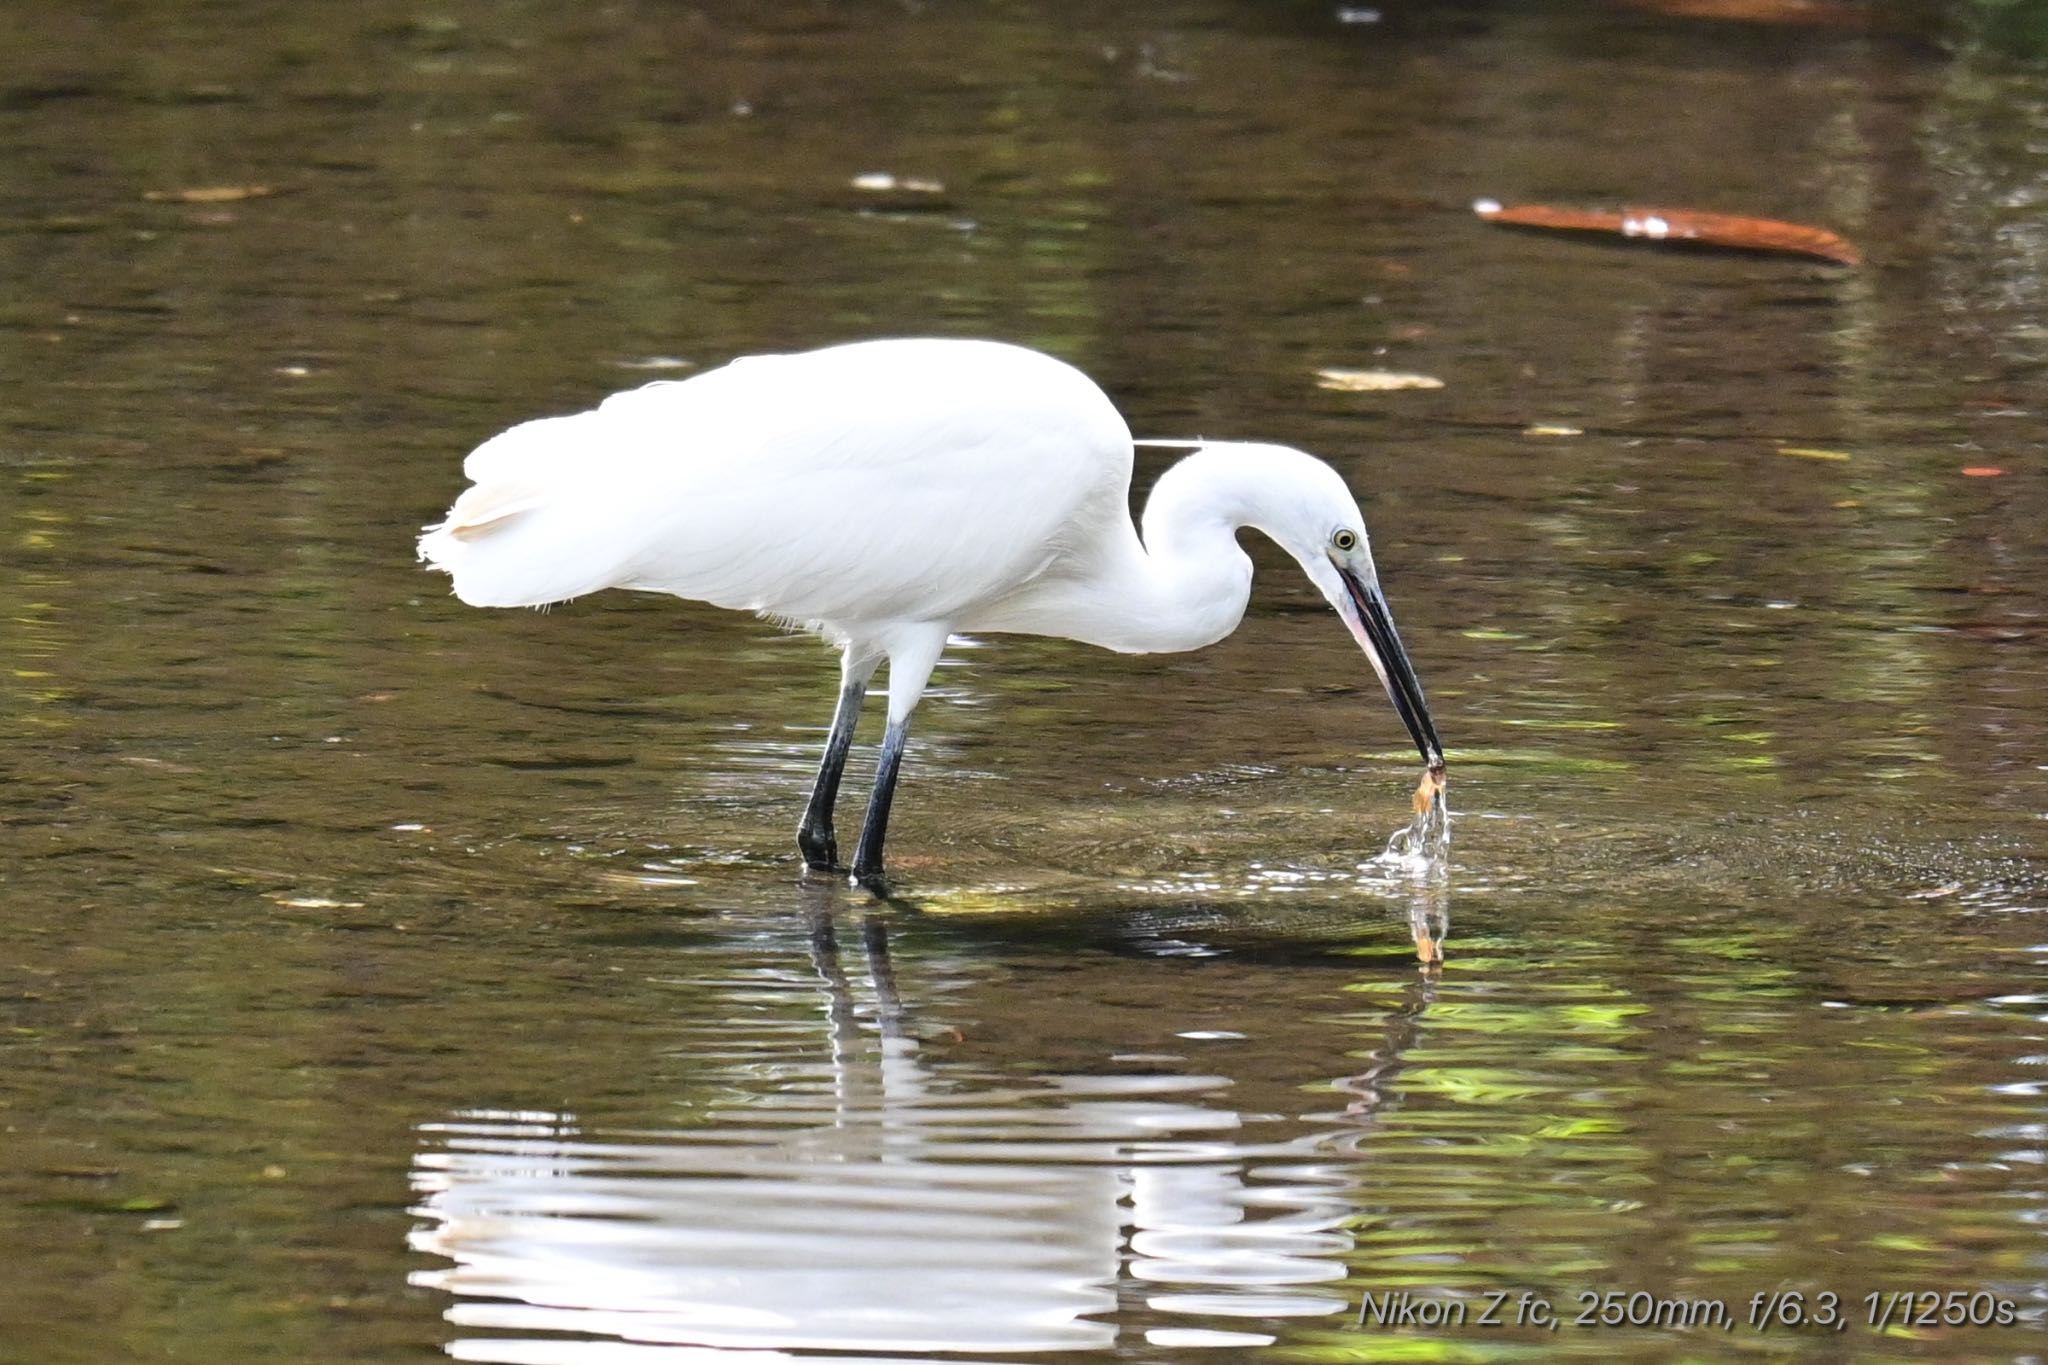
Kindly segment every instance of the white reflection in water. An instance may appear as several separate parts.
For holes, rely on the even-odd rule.
[[[1114,1309],[1118,1176],[1113,1170],[988,1163],[932,1165],[917,1160],[851,1159],[844,1151],[794,1144],[787,1148],[656,1142],[624,1147],[557,1139],[541,1165],[529,1139],[504,1148],[455,1124],[442,1151],[421,1153],[417,1181],[434,1227],[416,1236],[415,1246],[456,1262],[422,1281],[463,1297],[447,1314],[456,1325],[738,1348],[1024,1351],[1097,1347],[1113,1339],[1113,1327],[1085,1317]],[[464,1358],[498,1359],[471,1341]],[[571,1342],[554,1359],[580,1359]]]
[[[1266,1145],[1233,1141],[1241,1116],[1212,1100],[1231,1084],[1220,1076],[1104,1075],[1038,1077],[1015,1082],[934,1071],[903,1031],[882,941],[869,933],[872,1011],[858,1010],[827,925],[813,954],[830,1053],[806,1079],[779,1068],[758,1094],[698,1130],[653,1134],[584,1135],[572,1115],[474,1111],[425,1126],[413,1173],[421,1225],[411,1245],[452,1263],[414,1278],[458,1297],[445,1316],[460,1328],[521,1335],[465,1336],[446,1348],[459,1359],[514,1362],[680,1361],[791,1351],[856,1353],[871,1365],[885,1352],[1035,1353],[1109,1348],[1118,1338],[1119,1286],[1142,1284],[1147,1340],[1242,1345],[1258,1334],[1205,1329],[1199,1320],[1334,1313],[1347,1307],[1338,1294],[1287,1289],[1343,1279],[1352,1174],[1324,1133]],[[879,1035],[856,1025],[860,1014],[879,1020]]]

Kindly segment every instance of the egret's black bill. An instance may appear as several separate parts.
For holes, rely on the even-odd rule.
[[[1376,585],[1368,585],[1347,570],[1339,570],[1362,625],[1370,654],[1390,698],[1429,769],[1441,769],[1444,765],[1443,750],[1421,685],[1396,628],[1385,598]]]

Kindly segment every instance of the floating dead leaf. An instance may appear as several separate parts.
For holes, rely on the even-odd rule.
[[[1619,211],[1570,209],[1538,204],[1504,206],[1496,200],[1484,199],[1474,202],[1474,212],[1485,221],[1504,226],[1544,230],[1604,233],[1627,239],[1670,245],[1686,245],[1814,257],[1846,265],[1862,264],[1862,252],[1849,241],[1826,229],[1794,222],[1707,211],[1657,208],[1625,208]]]
[[[2002,467],[1984,466],[1963,467],[1960,472],[1965,476],[1976,478],[1998,477],[2004,475],[2006,471]]]
[[[153,190],[145,192],[144,199],[153,202],[170,202],[192,204],[217,204],[235,202],[274,195],[276,191],[272,186],[260,184],[191,187],[173,190]]]
[[[285,908],[314,910],[352,908],[364,908],[363,902],[342,901],[324,897],[274,897],[274,903]]]
[[[1671,17],[1794,26],[1858,28],[1868,25],[1868,16],[1862,9],[1830,0],[1622,0],[1631,7],[1650,11]]]
[[[137,755],[117,755],[115,761],[132,766],[155,769],[173,773],[190,774],[201,770],[192,766],[149,756]]]
[[[1794,446],[1779,446],[1779,453],[1788,456],[1817,460],[1838,462],[1851,460],[1850,453],[1830,449]]]
[[[1557,438],[1580,436],[1584,434],[1583,429],[1568,425],[1539,423],[1525,428],[1522,434],[1526,436]]]
[[[176,1207],[175,1201],[163,1197],[143,1195],[101,1205],[106,1212],[141,1213],[153,1213],[171,1210]]]
[[[1324,368],[1315,371],[1318,388],[1343,392],[1377,392],[1422,389],[1439,389],[1445,386],[1441,379],[1422,373],[1369,369]]]

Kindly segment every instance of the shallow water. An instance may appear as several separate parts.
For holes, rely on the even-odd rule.
[[[1706,1358],[2033,1359],[2048,1303],[2045,609],[2048,67],[1967,12],[1883,10],[1866,26],[1758,27],[1607,5],[1160,5],[1106,18],[1089,6],[297,7],[231,3],[0,14],[5,417],[0,423],[1,1036],[0,1359],[690,1361],[720,1357],[887,1360]],[[468,611],[411,562],[412,531],[447,505],[465,449],[507,423],[750,350],[903,332],[1001,336],[1049,347],[1098,375],[1145,434],[1267,437],[1328,455],[1362,492],[1392,602],[1450,748],[1455,837],[1441,877],[1379,863],[1416,775],[1398,722],[1336,621],[1269,546],[1245,627],[1205,653],[1134,660],[1040,639],[963,641],[920,713],[891,842],[898,904],[802,878],[790,838],[832,703],[832,661],[816,643],[694,606],[614,595],[541,614]],[[1465,208],[1476,198],[1673,203],[1825,222],[1860,242],[1870,267],[1644,251],[1486,229]],[[1563,1325],[1357,1327],[1360,1302],[1406,1291],[1433,1305],[1547,1298]],[[1871,1327],[1864,1294],[1982,1290],[2014,1325]],[[1839,1295],[1844,1330],[1754,1327],[1757,1294]],[[1316,388],[1324,366],[1431,373],[1442,390],[1358,394]],[[1642,1293],[1632,1325],[1576,1324],[1582,1293]],[[187,204],[147,192],[260,184],[273,195]],[[1414,929],[1449,924],[1441,970],[1418,968]],[[936,180],[940,191],[855,189],[866,173]]]

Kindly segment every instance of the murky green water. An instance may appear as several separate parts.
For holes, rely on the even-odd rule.
[[[2048,1302],[2046,536],[2048,67],[2027,64],[2023,26],[1879,11],[1872,27],[1755,27],[1604,5],[1266,6],[500,5],[240,3],[1,10],[0,715],[8,782],[0,790],[0,1358],[10,1361],[695,1361],[749,1349],[748,1359],[2033,1359]],[[1043,640],[958,650],[921,713],[891,847],[909,907],[800,880],[791,835],[832,700],[832,664],[816,644],[694,606],[615,596],[544,614],[467,611],[411,562],[410,535],[457,491],[459,455],[502,425],[743,351],[921,331],[1027,340],[1082,363],[1149,433],[1277,438],[1330,456],[1364,494],[1391,594],[1453,752],[1454,864],[1441,884],[1362,866],[1404,818],[1413,758],[1344,632],[1272,553],[1239,635],[1200,655],[1128,660]],[[1823,221],[1863,244],[1870,267],[1640,252],[1486,229],[1464,207],[1475,198],[1670,203]],[[2012,1305],[2013,1326],[1870,1326],[1864,1294],[1975,1290]],[[1502,1327],[1355,1326],[1361,1300],[1435,1305],[1504,1303]],[[1753,1328],[1754,1298],[1839,1295],[1844,1331]],[[1423,371],[1441,390],[1357,395],[1314,386],[1322,366]],[[1451,920],[1442,973],[1417,971],[1410,916]],[[1622,1326],[1576,1325],[1585,1293],[1641,1293]],[[147,193],[256,184],[275,195],[187,204]],[[940,181],[940,191],[854,189],[864,172]],[[1512,1321],[1525,1293],[1555,1305],[1555,1333]]]

